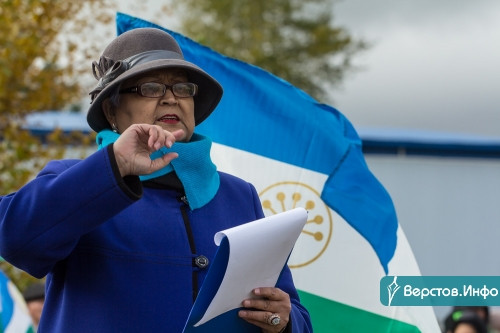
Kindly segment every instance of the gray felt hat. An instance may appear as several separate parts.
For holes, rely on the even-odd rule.
[[[154,28],[138,28],[124,33],[113,40],[105,49],[98,63],[93,61],[92,68],[94,76],[98,79],[98,83],[91,93],[91,105],[88,111],[87,120],[91,128],[97,132],[111,127],[107,120],[101,107],[102,103],[114,90],[121,83],[135,76],[157,69],[180,68],[186,71],[190,81],[198,85],[198,93],[194,98],[195,124],[199,124],[208,117],[218,104],[222,96],[223,90],[220,84],[213,78],[199,67],[185,60],[182,52],[178,44],[172,36],[162,30]]]

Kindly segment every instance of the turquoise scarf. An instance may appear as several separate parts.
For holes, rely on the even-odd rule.
[[[189,142],[177,142],[170,148],[163,147],[150,155],[151,159],[155,159],[164,155],[170,152],[177,152],[179,156],[175,159],[167,166],[149,175],[140,175],[141,182],[161,176],[174,171],[183,185],[189,205],[192,210],[202,207],[210,201],[215,195],[219,188],[220,180],[215,166],[210,159],[211,142],[209,138],[198,134],[194,134]],[[99,149],[100,149],[114,142],[119,138],[119,134],[109,130],[103,130],[97,134],[96,140]]]

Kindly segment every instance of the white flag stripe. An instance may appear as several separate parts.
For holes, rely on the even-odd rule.
[[[4,333],[21,333],[28,332],[31,326],[31,318],[27,307],[22,296],[13,283],[9,281],[7,285],[8,291],[10,295],[14,302],[13,314],[5,329]]]
[[[395,254],[389,264],[389,275],[396,276],[400,275],[415,276],[421,275],[416,259],[404,232],[399,226],[397,236],[398,242]],[[386,307],[392,310],[394,314],[393,317],[403,318],[404,317],[409,318],[403,321],[418,323],[417,327],[419,327],[422,332],[441,333],[433,308],[424,306],[420,306],[409,309],[406,307]]]
[[[358,308],[362,305],[364,310],[384,315],[390,313],[379,303],[379,279],[385,275],[378,258],[366,240],[338,215],[329,208],[333,223],[332,237],[324,253],[313,262],[306,266],[293,269],[294,279],[299,289]],[[297,183],[306,184],[316,189],[319,194],[328,176],[319,173],[222,145],[215,144],[213,149],[213,157],[220,170],[234,174],[252,183],[259,192],[273,184],[298,179]],[[307,235],[301,235],[292,255],[291,260],[296,252],[307,252],[308,248],[300,248],[300,238],[307,238]],[[376,302],[366,302],[373,298]],[[270,213],[264,209],[265,213]],[[356,288],[352,288],[353,284]]]

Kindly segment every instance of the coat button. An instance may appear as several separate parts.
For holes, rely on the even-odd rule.
[[[199,255],[201,256],[196,257],[194,261],[195,261],[195,265],[200,268],[202,268],[202,269],[207,267],[209,263],[209,261],[207,257],[203,255]]]

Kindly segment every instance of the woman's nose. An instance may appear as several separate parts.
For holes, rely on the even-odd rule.
[[[168,88],[165,93],[160,99],[160,103],[165,104],[177,104],[177,99],[175,95],[173,93],[171,89],[172,88]]]

